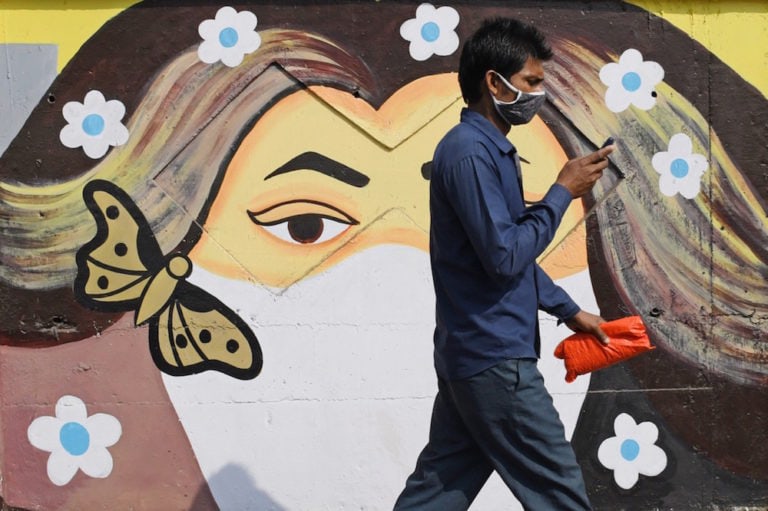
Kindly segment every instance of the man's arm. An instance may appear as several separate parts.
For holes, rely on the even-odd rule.
[[[557,286],[537,263],[535,267],[536,275],[536,282],[538,294],[538,304],[540,309],[558,318],[559,323],[564,323],[572,330],[591,334],[599,339],[604,344],[609,344],[609,338],[598,325],[605,322],[602,317],[582,310],[561,287]]]
[[[486,148],[475,146],[474,151],[455,162],[451,162],[441,173],[443,192],[451,203],[486,271],[490,276],[505,280],[515,276],[535,261],[552,239],[566,208],[574,198],[579,197],[590,190],[608,164],[607,156],[613,151],[613,145],[568,161],[558,175],[557,179],[542,200],[526,209],[518,218],[512,219],[496,169]]]
[[[505,280],[517,275],[534,262],[552,240],[564,213],[573,198],[565,187],[557,184],[553,185],[541,201],[525,210],[518,218],[513,218],[500,181],[491,161],[479,155],[472,155],[464,158],[453,164],[444,174],[444,190],[487,273],[493,277]]]
[[[535,266],[535,280],[537,288],[538,298],[538,308],[548,313],[557,318],[560,323],[564,323],[572,319],[581,309],[562,288],[554,283],[546,272],[537,264]]]

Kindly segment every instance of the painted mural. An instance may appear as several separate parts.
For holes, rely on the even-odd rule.
[[[641,315],[655,350],[566,383],[566,370],[552,352],[572,332],[542,312],[542,372],[583,468],[594,509],[765,509],[768,504],[768,114],[765,92],[689,34],[647,10],[622,2],[277,2],[218,3],[146,1],[121,6],[74,50],[62,69],[52,72],[50,41],[4,41],[8,83],[0,105],[5,139],[0,168],[0,495],[12,508],[55,510],[295,510],[390,509],[425,441],[436,384],[432,362],[434,303],[428,255],[428,188],[432,150],[463,108],[456,73],[461,44],[486,17],[511,16],[534,22],[548,35],[556,56],[547,68],[547,104],[531,124],[513,128],[509,136],[521,155],[527,201],[543,196],[565,161],[616,139],[611,168],[584,202],[574,202],[540,264],[578,303],[607,319]],[[521,509],[495,475],[472,506],[479,510]],[[22,6],[0,7],[1,19]]]

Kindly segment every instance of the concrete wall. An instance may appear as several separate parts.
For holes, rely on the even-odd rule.
[[[768,10],[763,2],[508,2],[455,2],[445,6],[404,2],[255,2],[223,8],[211,2],[82,2],[0,3],[0,393],[0,496],[9,507],[49,510],[295,510],[390,509],[425,442],[436,384],[432,363],[433,299],[428,258],[428,165],[436,142],[457,120],[463,104],[455,77],[461,43],[490,15],[516,16],[534,22],[547,33],[557,55],[547,69],[549,102],[532,124],[511,130],[510,138],[524,158],[523,175],[528,199],[543,196],[566,160],[589,151],[610,135],[618,140],[612,169],[584,202],[575,201],[540,264],[582,307],[610,319],[641,315],[656,350],[566,383],[563,362],[553,357],[554,347],[571,332],[542,312],[542,371],[576,451],[596,510],[767,508],[768,504],[768,284],[768,155],[766,54]],[[494,474],[473,505],[473,510],[520,509],[514,498]]]

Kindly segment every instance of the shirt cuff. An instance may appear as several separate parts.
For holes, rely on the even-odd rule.
[[[572,302],[569,306],[567,312],[564,312],[561,316],[560,314],[557,323],[558,326],[571,320],[577,314],[582,310],[579,306]]]
[[[569,207],[573,199],[573,198],[569,191],[563,186],[555,182],[549,189],[543,200],[544,200],[558,207],[560,207],[563,212]]]

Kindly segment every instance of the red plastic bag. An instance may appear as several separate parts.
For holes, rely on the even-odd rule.
[[[631,316],[601,324],[601,328],[608,336],[611,342],[605,346],[591,334],[577,332],[560,342],[554,352],[555,357],[563,359],[566,370],[565,380],[570,383],[574,381],[576,377],[615,364],[656,348],[651,345],[640,316]]]

